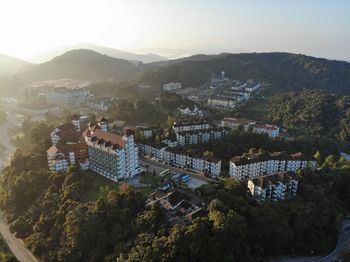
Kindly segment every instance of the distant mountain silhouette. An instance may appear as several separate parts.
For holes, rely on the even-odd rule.
[[[7,75],[11,75],[16,73],[23,68],[29,65],[30,63],[27,62],[20,59],[2,54],[0,54],[0,76]]]
[[[50,51],[46,52],[30,57],[29,60],[37,63],[41,63],[46,62],[52,59],[57,56],[59,56],[66,52],[78,49],[89,49],[97,52],[103,54],[116,58],[123,59],[131,61],[147,63],[167,60],[167,58],[161,56],[153,53],[143,54],[139,54],[127,52],[113,48],[101,46],[90,43],[83,43],[75,45],[60,48]]]
[[[65,78],[93,80],[121,80],[129,77],[133,75],[137,72],[137,66],[129,61],[110,57],[91,50],[81,49],[69,51],[47,62],[33,66],[21,71],[18,75],[19,78],[29,80],[41,80]]]

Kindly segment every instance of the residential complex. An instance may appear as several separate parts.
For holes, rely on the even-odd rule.
[[[234,178],[240,180],[248,180],[246,179],[272,174],[279,172],[290,171],[294,172],[301,169],[309,168],[316,169],[316,163],[315,159],[306,156],[299,152],[294,154],[289,155],[283,152],[276,152],[265,155],[251,154],[247,156],[239,156],[233,157],[230,161],[229,175]]]
[[[181,85],[182,87],[181,83],[177,82],[171,82],[163,85],[163,90],[168,91],[172,91],[176,90],[181,89]]]
[[[61,105],[72,106],[72,105],[77,106],[84,104],[90,99],[93,97],[87,89],[83,88],[77,88],[57,87],[52,87],[48,89],[46,94],[47,100],[50,103]]]
[[[92,99],[88,101],[87,102],[87,107],[93,110],[98,111],[108,111],[112,103],[111,99],[107,98],[94,98],[96,99]]]
[[[210,127],[209,123],[205,122],[193,122],[189,123],[174,123],[173,128],[173,129],[175,133],[187,131],[191,131],[204,130],[211,128]]]
[[[208,129],[192,131],[184,131],[178,132],[176,133],[176,137],[178,144],[182,146],[203,143],[207,143],[210,141],[222,138],[228,134],[228,130],[224,128],[212,128]]]
[[[247,183],[248,188],[254,200],[255,200],[259,203],[267,201],[272,201],[274,202],[296,196],[298,187],[298,180],[296,177],[295,173],[291,172],[280,172],[275,174],[249,179]]]
[[[99,127],[90,128],[84,132],[84,137],[87,144],[89,157],[90,169],[95,172],[112,180],[115,181],[125,180],[134,176],[139,173],[138,149],[134,142],[134,137],[132,131],[127,131],[125,135],[121,136],[103,131]]]
[[[227,127],[232,129],[236,129],[242,126],[244,131],[248,131],[250,127],[253,132],[267,134],[269,137],[274,138],[278,137],[280,128],[278,126],[270,124],[257,124],[256,121],[242,118],[224,118],[221,122],[221,126],[223,127]]]
[[[194,157],[180,153],[177,153],[166,147],[162,146],[156,146],[143,144],[139,144],[139,151],[142,156],[154,157],[160,160],[165,162],[170,165],[174,165],[183,168],[187,168],[202,172],[211,176],[219,176],[221,172],[221,160],[218,160],[213,157]]]

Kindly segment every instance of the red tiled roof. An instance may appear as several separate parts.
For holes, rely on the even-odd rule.
[[[103,140],[105,142],[110,142],[112,145],[117,146],[120,148],[122,148],[126,145],[127,141],[123,140],[123,138],[122,137],[118,135],[113,133],[105,132],[99,129],[97,129],[93,131],[88,131],[84,132],[86,136],[96,137],[98,141],[99,140]]]

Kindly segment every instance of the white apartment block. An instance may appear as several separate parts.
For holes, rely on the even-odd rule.
[[[242,157],[238,156],[231,159],[230,164],[229,175],[234,178],[238,180],[245,180],[266,175],[273,174],[279,172],[290,171],[294,172],[298,170],[307,168],[308,167],[314,169],[316,168],[316,162],[313,158],[309,158],[305,157],[301,152],[290,155],[285,154],[281,152],[276,152],[278,153],[273,153],[268,156],[253,155],[249,157]]]
[[[193,131],[186,131],[178,132],[177,131],[176,136],[178,143],[178,145],[184,146],[186,145],[190,145],[202,143],[207,143],[210,141],[214,140],[219,139],[228,134],[228,130],[223,128],[218,128],[220,129],[208,129]]]
[[[209,123],[205,122],[195,122],[191,123],[174,123],[173,128],[174,132],[176,133],[186,131],[190,131],[205,130],[210,128],[210,127]]]
[[[265,124],[261,125],[259,124],[255,124],[253,127],[253,131],[257,133],[262,133],[266,134],[270,137],[273,138],[278,137],[279,133],[279,127],[275,126],[277,125]]]
[[[105,132],[98,128],[94,128],[86,131],[84,135],[88,148],[90,167],[91,170],[107,178],[117,182],[118,181],[128,179],[138,174],[139,168],[138,149],[134,142],[134,138],[130,131],[126,131],[126,135],[122,136],[122,137],[116,134]]]
[[[181,83],[177,82],[171,82],[163,85],[163,90],[167,91],[171,91],[181,89],[181,85],[182,87]]]
[[[78,88],[56,87],[52,87],[47,90],[46,97],[48,102],[51,103],[61,105],[73,105],[78,106],[87,102],[92,96],[88,90],[84,88]]]
[[[111,104],[111,101],[107,99],[93,99],[89,101],[87,101],[87,107],[88,107],[93,110],[98,111],[108,111],[109,108]]]
[[[244,131],[248,131],[249,127],[251,127],[257,123],[255,121],[242,118],[223,118],[225,119],[221,120],[221,126],[224,127],[228,128],[235,129],[239,128],[241,125],[244,129]]]
[[[219,176],[221,172],[221,161],[210,157],[205,158],[193,157],[186,155],[169,151],[166,147],[160,148],[155,147],[150,145],[143,144],[139,144],[139,151],[142,156],[154,157],[160,160],[165,161],[170,164],[183,168],[187,167],[188,168],[208,174],[212,176]]]
[[[207,104],[213,107],[228,108],[234,108],[236,105],[238,100],[229,98],[222,97],[224,98],[215,97],[213,98],[208,98]]]
[[[289,198],[296,196],[298,187],[298,181],[294,172],[280,172],[275,174],[271,175],[254,178],[247,181],[247,186],[254,200],[256,200],[259,204],[266,201],[270,201],[274,202]]]

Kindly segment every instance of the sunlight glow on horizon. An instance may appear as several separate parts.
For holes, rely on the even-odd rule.
[[[159,49],[159,53],[167,49],[181,49],[185,52],[203,53],[228,52],[237,50],[261,52],[272,51],[285,51],[339,59],[350,59],[350,29],[350,1],[342,0],[327,1],[321,0],[304,1],[300,0],[287,1],[267,0],[263,4],[257,0],[210,1],[188,0],[171,0],[167,1],[157,0],[59,0],[1,0],[0,5],[0,53],[16,56],[24,59],[38,53],[62,46],[67,46],[87,42],[123,50],[138,50]]]

